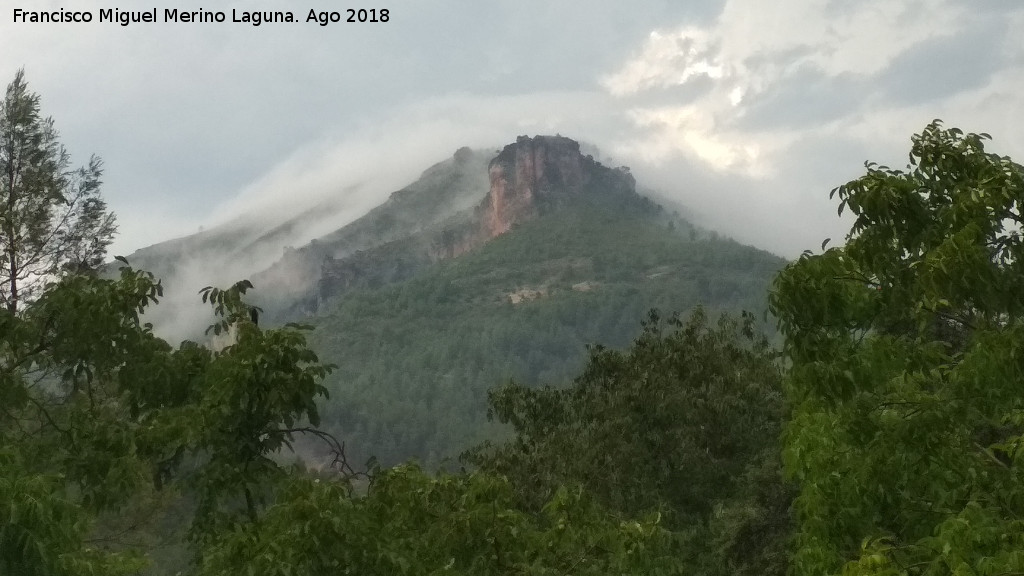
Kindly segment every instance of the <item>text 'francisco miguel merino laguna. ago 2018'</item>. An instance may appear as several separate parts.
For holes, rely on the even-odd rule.
[[[105,23],[117,23],[124,27],[134,23],[219,23],[228,22],[249,24],[256,27],[266,23],[300,22],[291,11],[247,11],[232,9],[229,17],[224,11],[164,9],[161,11],[156,8],[140,11],[125,11],[114,8],[98,10],[96,22]],[[390,18],[389,9],[346,9],[342,11],[323,11],[309,10],[304,22],[314,22],[322,26],[337,22],[360,23],[388,22]],[[94,14],[90,11],[72,11],[63,9],[47,11],[33,11],[14,8],[13,13],[13,23],[90,23],[94,21]]]

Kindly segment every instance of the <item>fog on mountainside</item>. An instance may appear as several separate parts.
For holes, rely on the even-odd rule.
[[[326,382],[332,399],[324,408],[322,426],[345,439],[355,460],[374,455],[387,466],[413,457],[432,466],[448,461],[473,442],[491,438],[502,430],[484,421],[487,390],[513,377],[527,386],[564,384],[585,362],[588,345],[626,346],[640,331],[639,319],[651,308],[683,313],[702,303],[712,311],[765,311],[768,281],[785,261],[699,228],[637,192],[635,180],[627,168],[612,168],[585,154],[574,140],[557,136],[520,137],[488,163],[489,191],[474,207],[399,238],[337,258],[325,257],[315,293],[306,297],[301,310],[287,311],[279,320],[304,319],[316,324],[312,343],[322,358],[340,367]],[[392,198],[395,204],[433,193],[427,178]],[[332,237],[350,237],[373,221],[362,219]]]
[[[257,287],[256,296],[273,318],[275,302],[304,294],[318,282],[323,257],[343,257],[351,252],[409,233],[466,208],[484,196],[487,190],[487,153],[463,148],[457,155],[426,170],[416,183],[391,194],[389,201],[367,212],[366,199],[385,197],[389,193],[379,188],[395,180],[393,175],[382,175],[380,181],[337,186],[333,194],[321,194],[313,206],[304,208],[299,198],[293,205],[274,203],[234,218],[226,223],[192,235],[141,249],[127,257],[132,267],[154,272],[165,284],[165,297],[159,306],[146,313],[160,335],[172,341],[199,337],[209,318],[208,308],[202,305],[197,295],[204,286],[228,286],[243,278],[253,279]],[[433,192],[422,196],[415,193],[423,187],[432,187]],[[414,196],[412,203],[402,200]]]
[[[158,333],[172,341],[200,338],[202,329],[209,324],[209,312],[196,295],[205,286],[228,286],[245,277],[255,282],[254,302],[263,307],[269,321],[286,320],[315,312],[325,260],[338,261],[351,257],[346,264],[332,267],[336,273],[347,265],[362,266],[357,263],[363,251],[422,232],[478,205],[486,197],[489,187],[488,164],[500,150],[493,148],[476,149],[462,148],[453,156],[427,169],[413,182],[396,182],[396,175],[410,172],[406,165],[392,171],[383,168],[380,178],[347,183],[342,179],[332,186],[320,182],[313,193],[286,192],[289,170],[279,168],[253,190],[263,190],[252,198],[247,211],[198,233],[144,248],[127,256],[131,267],[152,271],[163,280],[165,295],[161,305],[146,313]],[[695,217],[677,190],[669,191],[643,191],[663,203],[669,211],[693,223]],[[580,155],[605,161],[596,145],[579,144]],[[419,266],[420,257],[413,262],[394,262],[398,276]],[[366,167],[351,171],[353,177],[365,177]],[[276,199],[269,191],[272,186],[282,187]],[[387,200],[375,207],[369,203],[386,196]],[[430,246],[420,246],[415,252],[429,253]],[[390,193],[381,187],[390,185],[399,191]]]

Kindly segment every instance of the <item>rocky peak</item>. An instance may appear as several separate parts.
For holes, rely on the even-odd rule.
[[[587,194],[605,194],[635,196],[635,181],[627,168],[612,169],[602,165],[591,156],[581,154],[579,142],[566,137],[537,135],[533,137],[519,136],[515,142],[504,147],[489,164],[488,173],[490,185],[488,194],[476,210],[473,223],[460,230],[448,230],[434,239],[430,251],[430,257],[435,260],[457,256],[511,229],[514,225],[528,221],[550,209],[554,209],[572,199]]]
[[[570,196],[579,194],[588,183],[591,175],[590,167],[595,164],[593,158],[581,156],[579,142],[560,136],[519,136],[516,142],[505,147],[489,164],[490,193],[482,206],[481,222],[483,237],[492,238],[509,230],[513,224],[530,219],[536,215],[542,204],[558,195]]]

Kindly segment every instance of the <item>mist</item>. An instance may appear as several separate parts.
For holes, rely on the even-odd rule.
[[[614,165],[629,165],[640,183],[692,208],[703,226],[790,258],[845,229],[827,198],[829,190],[862,173],[865,159],[903,167],[910,137],[935,117],[966,130],[992,133],[992,149],[1018,158],[1024,151],[1024,133],[1012,129],[1024,115],[1018,95],[1024,87],[1024,49],[1013,33],[1024,21],[1024,8],[1005,2],[970,8],[944,0],[910,3],[871,0],[853,4],[793,2],[767,8],[751,0],[716,0],[683,4],[654,0],[634,5],[551,6],[531,0],[509,7],[395,3],[396,19],[387,26],[339,35],[330,30],[162,27],[5,29],[0,44],[7,57],[0,69],[8,78],[22,64],[77,160],[95,151],[106,163],[104,193],[122,230],[109,253],[127,255],[141,247],[237,223],[241,236],[269,230],[307,211],[318,212],[256,254],[194,254],[188,267],[191,292],[207,284],[231,282],[278,259],[286,246],[299,246],[356,218],[460,146],[499,147],[521,135],[559,134],[598,146]],[[533,42],[518,42],[524,29],[535,31]]]
[[[458,148],[497,149],[515,138],[516,130],[477,123],[457,125],[435,114],[437,107],[461,106],[451,102],[420,105],[408,111],[407,117],[366,128],[347,138],[324,138],[304,146],[241,189],[235,196],[214,207],[202,220],[182,226],[176,238],[133,252],[128,258],[133,267],[152,270],[164,279],[165,295],[160,304],[146,313],[160,335],[170,341],[197,338],[212,321],[208,306],[202,304],[197,292],[207,285],[226,287],[264,271],[282,259],[288,251],[305,247],[312,241],[344,227],[387,200],[392,193],[415,181],[427,167],[450,158]],[[297,292],[306,289],[317,279],[295,275],[276,277],[282,288]],[[121,250],[132,239],[121,236],[115,249]],[[481,201],[488,191],[483,185],[473,203]],[[514,136],[500,136],[503,131]]]
[[[884,121],[852,118],[795,134],[782,145],[763,149],[758,170],[732,170],[708,162],[683,147],[660,153],[654,143],[626,121],[593,122],[593,114],[607,105],[608,95],[567,93],[496,98],[465,95],[414,104],[387,118],[370,120],[346,136],[327,136],[302,146],[227,199],[177,229],[179,257],[166,280],[166,301],[149,313],[159,332],[170,340],[193,337],[210,323],[208,310],[202,306],[196,293],[205,285],[226,286],[265,270],[291,249],[301,247],[352,222],[388,199],[389,195],[416,180],[422,171],[464,147],[496,151],[520,135],[562,134],[600,151],[602,163],[629,166],[640,186],[685,207],[697,225],[791,259],[806,249],[817,250],[824,238],[840,244],[850,222],[838,217],[828,191],[862,174],[866,159],[901,167],[913,133],[929,120],[920,107],[908,106],[891,118],[904,132],[883,130]],[[199,232],[197,239],[217,236],[220,240],[193,252],[181,238]],[[1013,138],[995,141],[994,148],[1010,153],[1023,143]],[[132,264],[144,268],[151,263],[152,247],[131,258]],[[145,236],[146,230],[119,238],[118,249]],[[294,277],[292,290],[303,290],[311,280]]]
[[[482,44],[479,52],[442,48],[458,66],[410,53],[398,34],[378,46],[396,67],[339,60],[332,65],[339,76],[312,75],[306,66],[298,83],[283,59],[259,63],[269,78],[229,76],[220,83],[239,104],[212,99],[203,87],[180,84],[175,90],[196,108],[200,129],[170,113],[177,108],[136,83],[133,97],[154,99],[142,130],[169,133],[167,156],[181,159],[189,170],[168,169],[165,161],[125,162],[133,157],[124,144],[111,144],[115,158],[97,150],[107,160],[110,206],[118,214],[122,232],[110,253],[127,255],[141,246],[212,230],[225,234],[219,250],[187,253],[178,266],[181,280],[168,278],[168,302],[191,301],[202,286],[228,284],[264,270],[283,255],[358,218],[462,146],[498,149],[521,135],[560,134],[599,148],[607,165],[629,165],[639,185],[688,208],[697,225],[791,259],[829,238],[838,245],[849,228],[828,196],[831,189],[861,175],[868,160],[899,168],[905,166],[911,137],[935,117],[967,131],[992,133],[991,151],[1015,157],[1024,156],[1024,133],[1012,129],[1024,115],[1018,95],[1024,86],[1024,50],[1011,31],[1024,20],[1024,9],[1005,4],[972,11],[942,0],[927,2],[931,8],[874,0],[854,5],[793,3],[769,10],[749,0],[726,0],[673,15],[669,4],[652,3],[650,16],[621,27],[616,20],[588,22],[605,33],[562,38],[554,34],[519,50]],[[511,26],[536,26],[531,9],[502,11]],[[99,129],[72,125],[72,143],[88,141]],[[181,334],[194,320],[175,310],[173,334]],[[227,45],[219,61],[249,62]],[[289,36],[288,50],[301,52],[302,39]],[[489,33],[469,28],[464,32],[482,41]],[[189,146],[208,133],[214,145]],[[269,97],[244,98],[272,85]],[[173,177],[171,185],[147,174],[151,173]],[[428,47],[441,39],[416,36]],[[260,249],[234,250],[233,241]],[[494,28],[491,20],[474,18],[472,22]],[[57,105],[70,99],[57,88]],[[138,183],[145,193],[125,196]],[[323,46],[313,51],[327,59]]]

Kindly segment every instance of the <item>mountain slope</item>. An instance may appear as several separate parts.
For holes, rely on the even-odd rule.
[[[368,251],[363,259],[370,266],[447,237],[453,250],[406,278],[362,284],[355,280],[340,288],[311,319],[318,325],[312,339],[322,357],[340,366],[328,383],[332,396],[323,413],[324,425],[346,440],[355,458],[376,455],[384,465],[415,457],[434,465],[500,430],[486,422],[486,391],[512,377],[528,385],[567,383],[583,364],[588,343],[625,347],[639,332],[640,321],[651,307],[667,312],[688,310],[701,303],[714,311],[764,310],[767,285],[784,261],[765,252],[697,231],[636,193],[628,173],[584,161],[575,181],[557,177],[535,178],[538,166],[571,165],[573,147],[550,146],[543,162],[537,162],[535,142],[517,142],[533,160],[496,168],[502,157],[491,163],[491,191],[472,214],[457,222]],[[496,172],[516,175],[515,179],[495,178]],[[504,214],[505,221],[496,222],[496,213]],[[506,148],[506,160],[517,152]]]
[[[280,312],[274,319],[280,321],[315,313],[323,302],[356,288],[377,287],[409,278],[436,262],[457,257],[538,216],[560,209],[565,203],[583,197],[617,204],[632,203],[653,207],[653,203],[635,193],[635,181],[626,169],[610,169],[581,153],[579,143],[564,137],[539,136],[532,138],[522,137],[499,152],[482,171],[476,163],[480,156],[462,148],[448,164],[442,163],[424,173],[421,179],[391,197],[388,202],[353,223],[287,256],[267,271],[254,278],[262,287],[267,308]],[[477,196],[461,194],[453,199],[453,191],[477,189]],[[313,281],[291,288],[293,278]],[[487,178],[482,186],[475,178]]]
[[[578,142],[558,136],[521,137],[495,155],[462,149],[364,216],[297,249],[291,249],[261,272],[245,271],[256,287],[253,302],[264,308],[263,326],[298,320],[317,326],[310,338],[323,360],[340,366],[328,383],[332,397],[321,410],[325,427],[346,440],[351,456],[358,460],[375,454],[384,465],[414,457],[435,465],[479,440],[503,433],[486,422],[486,391],[512,377],[528,385],[567,383],[583,365],[589,344],[623,347],[636,338],[648,309],[685,312],[699,304],[716,311],[764,310],[770,280],[784,260],[699,229],[636,192],[636,183],[628,169],[607,167],[581,152]],[[324,207],[262,230],[250,227],[223,228],[148,249],[138,255],[173,271],[187,257],[227,248],[235,257],[260,251],[281,254],[280,241],[306,222],[328,218]],[[181,308],[166,308],[178,316]]]
[[[367,252],[400,240],[411,238],[441,223],[450,221],[475,205],[488,191],[487,165],[491,157],[483,152],[461,147],[452,157],[429,168],[412,184],[392,194],[387,201],[351,223],[300,248],[286,251],[282,258],[266,269],[254,275],[251,280],[260,288],[257,299],[271,314],[269,321],[285,321],[314,312],[326,295],[321,284],[326,271],[328,284],[336,270],[331,266],[338,261],[353,263],[366,259]],[[384,249],[371,258],[383,258],[388,251]]]
[[[126,257],[134,268],[151,271],[164,281],[166,299],[146,314],[165,338],[173,340],[202,338],[202,329],[208,323],[208,307],[202,307],[196,294],[202,287],[210,285],[225,286],[247,277],[258,287],[254,300],[268,312],[266,319],[269,323],[281,323],[315,311],[318,299],[318,287],[325,258],[341,258],[379,246],[445,220],[475,205],[488,191],[487,165],[493,155],[463,147],[452,157],[429,168],[412,184],[393,193],[385,202],[341,228],[327,228],[327,235],[314,233],[342,217],[347,207],[346,196],[357,190],[342,190],[334,197],[292,215],[258,214],[243,215],[222,226],[138,250]]]

